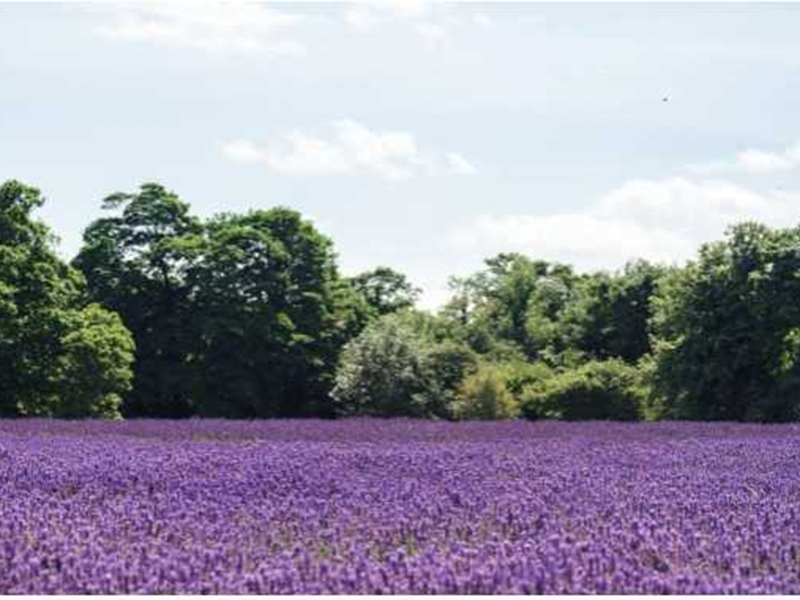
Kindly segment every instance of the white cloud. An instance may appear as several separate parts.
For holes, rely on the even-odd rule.
[[[345,24],[353,30],[360,32],[372,31],[379,27],[393,25],[405,28],[422,38],[427,43],[436,46],[441,46],[450,42],[452,31],[466,27],[488,30],[496,26],[496,21],[484,12],[466,12],[454,9],[450,3],[421,0],[372,0],[353,4],[347,3],[341,14]]]
[[[472,20],[473,24],[477,25],[483,28],[491,28],[496,25],[495,21],[490,17],[483,13],[474,13],[472,16]]]
[[[421,0],[380,0],[360,3],[348,6],[343,13],[344,22],[353,29],[359,31],[368,31],[385,24],[398,24],[409,29],[429,43],[437,45],[445,44],[449,37],[447,29],[443,25],[446,20],[447,9],[443,4]]]
[[[343,13],[345,23],[357,29],[365,30],[382,23],[395,22],[420,22],[430,16],[430,4],[426,2],[401,0],[381,0],[348,4]]]
[[[371,3],[372,5],[388,12],[397,17],[409,19],[414,18],[419,18],[429,14],[434,3],[427,0],[379,0]]]
[[[459,154],[449,153],[440,158],[436,153],[424,153],[418,147],[414,136],[409,131],[373,130],[351,119],[344,119],[333,123],[331,136],[327,139],[298,131],[287,134],[277,143],[260,146],[249,140],[236,140],[222,144],[219,149],[224,157],[235,162],[250,163],[262,163],[277,174],[291,176],[330,176],[369,173],[391,180],[403,180],[419,174],[436,172],[438,162],[443,161],[451,172],[464,175],[475,171],[471,164]]]
[[[258,163],[266,159],[264,152],[250,141],[242,139],[228,142],[221,145],[220,149],[222,154],[227,158],[235,162],[248,163]]]
[[[597,269],[619,266],[631,258],[642,257],[660,261],[668,261],[686,259],[695,247],[679,237],[661,230],[651,231],[635,223],[602,219],[592,214],[566,213],[546,216],[518,215],[514,216],[481,216],[469,226],[455,232],[451,237],[451,243],[458,249],[480,249],[486,255],[511,250],[551,260],[567,262],[584,269]]]
[[[439,45],[447,42],[448,38],[447,31],[441,26],[431,23],[419,23],[414,28],[415,32],[429,42]]]
[[[264,149],[264,160],[270,168],[280,174],[300,176],[335,175],[345,173],[352,169],[355,165],[347,160],[344,148],[338,147],[334,144],[296,131],[286,136],[284,146],[279,148]]]
[[[741,153],[737,157],[737,164],[744,170],[751,173],[768,173],[790,169],[794,166],[793,162],[783,155],[751,149]]]
[[[112,39],[155,43],[214,53],[240,55],[297,56],[305,52],[304,45],[286,37],[285,31],[298,20],[297,16],[255,3],[184,3],[176,2],[167,4],[146,3],[117,7],[112,11],[100,10],[111,19],[96,29],[98,34]]]
[[[774,226],[794,226],[800,219],[800,194],[760,193],[722,181],[693,181],[681,177],[662,180],[633,180],[600,198],[585,211],[540,215],[482,216],[466,226],[453,230],[448,239],[454,248],[480,250],[483,254],[513,250],[548,259],[569,262],[583,269],[615,268],[636,257],[665,262],[682,261],[694,256],[699,244],[721,238],[727,226],[746,220],[754,220]]]
[[[800,167],[800,144],[795,145],[782,152],[771,152],[751,148],[737,154],[732,160],[718,161],[696,165],[692,165],[688,167],[691,172],[699,174],[708,174],[729,172],[731,173],[738,172],[755,175],[788,171]]]
[[[371,29],[378,24],[380,20],[373,10],[360,6],[356,6],[347,9],[344,14],[344,19],[346,24],[354,29],[361,31],[366,31]]]
[[[461,155],[457,153],[450,152],[446,154],[445,158],[449,169],[455,173],[466,175],[472,175],[476,173],[475,167]]]

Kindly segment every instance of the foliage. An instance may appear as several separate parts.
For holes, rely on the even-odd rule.
[[[430,416],[432,412],[431,399],[438,390],[431,378],[426,362],[426,339],[396,315],[387,315],[368,326],[360,335],[345,346],[336,376],[336,384],[332,392],[332,397],[340,412],[347,415],[396,416]]]
[[[0,186],[0,416],[280,417],[360,414],[382,416],[479,417],[512,415],[518,402],[528,418],[622,418],[778,421],[800,421],[800,228],[774,229],[748,222],[731,228],[724,240],[702,246],[696,260],[679,269],[635,260],[616,273],[575,273],[571,267],[510,253],[489,258],[478,273],[451,281],[452,300],[436,315],[413,309],[419,293],[403,274],[383,266],[347,279],[339,275],[333,244],[298,213],[282,207],[198,219],[188,204],[157,183],[147,183],[134,193],[114,193],[102,205],[113,213],[94,222],[85,230],[83,246],[70,267],[57,257],[49,229],[31,216],[44,200],[36,189],[11,180]]]
[[[800,306],[797,302],[800,292],[800,229],[772,229],[746,222],[730,229],[725,240],[703,246],[697,260],[682,270],[674,272],[660,284],[654,298],[655,384],[663,400],[663,416],[709,420],[747,420],[768,421],[797,420],[800,397],[795,392],[800,371]]]
[[[406,310],[384,316],[369,325],[360,335],[345,346],[336,376],[336,383],[332,396],[341,414],[350,415],[447,417],[458,386],[466,374],[475,369],[478,360],[476,354],[466,345],[442,336],[441,321],[420,311]]]
[[[373,270],[362,273],[350,279],[351,283],[355,290],[363,296],[369,306],[380,316],[408,308],[413,308],[420,294],[420,290],[412,285],[408,280],[405,275],[387,267],[379,267]]]
[[[110,209],[121,210],[121,215],[97,220],[86,232],[84,246],[74,263],[86,274],[92,299],[117,311],[134,334],[138,350],[135,384],[123,407],[127,416],[184,417],[194,415],[247,418],[331,413],[327,398],[340,347],[364,326],[369,309],[353,288],[337,274],[331,242],[293,210],[277,208],[239,215],[227,214],[202,222],[190,214],[188,205],[158,184],[145,184],[137,194],[114,194],[103,203]]]
[[[537,385],[541,384],[555,375],[556,370],[543,361],[531,362],[517,359],[503,362],[492,362],[504,380],[509,391],[519,400],[524,389],[532,385]]]
[[[133,362],[135,346],[131,334],[124,326],[118,315],[93,304],[73,314],[69,332],[61,340],[63,351],[59,358],[56,370],[56,377],[59,400],[46,414],[59,417],[120,417],[121,394],[130,390],[133,374],[130,366]]]
[[[355,326],[352,320],[365,320],[365,307],[357,308],[358,297],[338,279],[331,243],[294,211],[280,208],[239,215],[225,215],[208,222],[205,237],[195,250],[195,256],[187,270],[187,281],[192,291],[197,330],[193,358],[200,369],[200,386],[196,392],[197,412],[206,416],[255,417],[299,415],[324,411],[339,349]]]
[[[641,419],[645,395],[640,376],[635,367],[628,365],[617,358],[607,361],[592,361],[576,369],[566,371],[525,388],[522,395],[522,403],[524,414],[529,418],[538,419],[543,418],[573,420],[600,419],[623,420],[636,420]]]
[[[461,382],[478,367],[479,359],[478,355],[465,344],[450,340],[446,340],[438,343],[429,344],[424,357],[427,375],[429,381],[427,405],[435,416],[449,416],[452,412],[451,408],[456,400]]]
[[[612,275],[601,273],[584,277],[579,284],[574,301],[565,310],[559,326],[563,336],[562,346],[582,353],[586,356],[600,360],[619,358],[633,364],[651,351],[648,324],[652,316],[650,301],[658,281],[666,274],[666,269],[643,261],[636,261],[626,265],[622,272]]]
[[[554,323],[570,299],[577,279],[569,266],[533,261],[519,254],[501,254],[486,260],[486,269],[464,279],[452,279],[453,298],[444,309],[442,314],[459,328],[461,337],[481,354],[490,354],[498,351],[508,353],[512,347],[531,359],[542,358],[554,340]]]
[[[85,282],[79,273],[62,262],[51,249],[52,237],[46,227],[32,218],[31,212],[43,204],[39,191],[15,181],[9,181],[0,186],[0,416],[32,415],[81,417],[90,416],[118,416],[119,395],[129,388],[133,358],[133,341],[116,315],[98,306],[85,304]]]
[[[73,263],[85,275],[92,300],[118,313],[136,341],[135,386],[125,397],[123,411],[126,416],[181,417],[192,414],[192,388],[196,374],[186,360],[192,345],[192,327],[196,317],[190,303],[191,292],[186,283],[187,250],[201,230],[200,222],[189,213],[189,206],[161,185],[148,182],[136,194],[116,193],[103,200],[103,209],[122,212],[117,216],[101,218],[92,223],[84,233],[84,244]]]
[[[519,416],[520,412],[519,403],[507,386],[507,379],[502,370],[494,366],[482,365],[475,372],[464,379],[459,387],[456,401],[453,405],[452,412],[454,417],[461,420],[486,420],[509,419]]]

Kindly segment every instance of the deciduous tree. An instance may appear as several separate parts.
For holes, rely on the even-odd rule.
[[[131,337],[116,315],[96,305],[87,304],[83,276],[59,259],[52,248],[53,239],[47,228],[33,218],[32,212],[44,203],[39,191],[15,181],[9,181],[0,186],[0,416],[34,415],[79,417],[94,416],[118,416],[119,396],[130,387],[133,344]]]

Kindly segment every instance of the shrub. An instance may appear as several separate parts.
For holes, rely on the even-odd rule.
[[[523,390],[521,401],[524,415],[528,418],[535,419],[543,418],[573,420],[622,420],[626,421],[639,420],[642,415],[642,408],[645,395],[640,375],[636,368],[620,360],[590,362],[576,369],[565,371],[538,384],[530,385]]]
[[[552,368],[543,361],[529,362],[522,360],[515,360],[496,365],[505,379],[507,389],[519,400],[524,389],[533,385],[540,385],[548,379],[554,376],[555,372]]]
[[[430,379],[424,363],[425,349],[425,340],[403,321],[399,315],[389,314],[372,323],[357,337],[345,346],[336,375],[334,388],[331,394],[339,412],[346,415],[383,416],[427,416],[427,404],[431,396],[429,388]]]
[[[437,324],[431,316],[415,311],[405,310],[383,316],[369,325],[362,333],[345,346],[336,374],[335,386],[331,394],[338,414],[387,417],[401,416],[424,417],[448,417],[458,386],[464,377],[476,368],[477,356],[466,344],[445,339],[438,342]]]
[[[93,303],[74,316],[71,330],[62,340],[64,352],[59,359],[57,371],[61,400],[51,411],[54,416],[71,418],[87,416],[92,417],[121,418],[119,408],[122,402],[121,394],[130,389],[133,373],[130,366],[134,361],[135,345],[132,337],[117,314],[104,309]]]
[[[519,403],[507,386],[507,377],[502,371],[501,367],[486,365],[482,365],[475,372],[464,379],[459,387],[457,398],[453,406],[453,416],[458,419],[481,420],[509,419],[519,416],[520,412]]]
[[[428,409],[433,416],[446,417],[450,415],[451,407],[456,400],[460,384],[466,377],[477,369],[478,363],[478,355],[465,344],[451,341],[432,344],[426,351],[423,358],[425,370],[428,380],[427,390],[428,398],[426,402]]]

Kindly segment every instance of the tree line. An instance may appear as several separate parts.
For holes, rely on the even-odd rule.
[[[773,229],[751,222],[733,225],[722,240],[703,245],[694,259],[679,267],[633,261],[617,272],[580,273],[569,266],[506,252],[486,260],[483,268],[469,277],[451,279],[451,300],[434,314],[416,309],[419,292],[404,275],[384,266],[349,278],[339,272],[332,242],[296,211],[281,207],[199,219],[186,202],[157,183],[146,183],[133,193],[114,193],[102,201],[107,214],[85,229],[81,250],[69,264],[57,256],[53,234],[34,214],[44,201],[38,189],[10,180],[0,186],[0,416],[201,418],[254,418],[358,415],[458,419],[559,419],[797,421],[800,413],[800,228]]]

